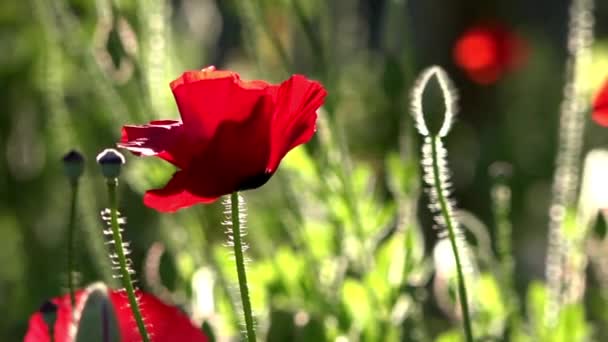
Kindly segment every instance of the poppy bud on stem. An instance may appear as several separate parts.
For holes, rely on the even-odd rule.
[[[114,244],[115,251],[118,258],[121,279],[127,295],[131,309],[141,336],[144,342],[149,342],[150,338],[145,326],[135,293],[129,269],[127,265],[127,260],[118,220],[117,202],[117,195],[116,191],[118,184],[118,178],[122,165],[125,161],[124,156],[114,149],[106,149],[97,156],[97,161],[107,182],[108,195],[110,204],[110,223]]]
[[[420,75],[412,92],[412,112],[418,132],[424,137],[422,167],[424,174],[423,179],[429,188],[430,203],[429,207],[435,216],[435,221],[440,228],[445,229],[452,249],[457,275],[459,300],[463,322],[464,331],[467,342],[474,342],[469,310],[469,305],[463,267],[468,265],[469,260],[466,245],[463,234],[454,217],[454,206],[449,199],[449,178],[446,158],[448,153],[443,146],[441,138],[446,136],[451,128],[456,110],[456,95],[449,78],[443,69],[437,66],[426,68]],[[436,116],[442,109],[444,116],[444,120],[430,120],[428,125],[424,112],[430,108]],[[432,104],[438,96],[442,97],[443,104]]]
[[[78,188],[78,181],[84,170],[84,158],[78,151],[72,150],[63,156],[64,172],[70,183],[71,193],[69,218],[67,230],[68,235],[67,240],[67,279],[71,306],[73,311],[76,304],[74,278],[74,235],[76,215],[76,208]]]

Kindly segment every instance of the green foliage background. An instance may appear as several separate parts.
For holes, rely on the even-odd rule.
[[[244,78],[280,81],[296,71],[322,81],[330,93],[320,119],[318,135],[309,145],[290,154],[275,177],[261,189],[245,193],[249,207],[249,274],[261,335],[269,341],[319,341],[347,337],[353,340],[458,340],[458,318],[436,297],[442,292],[453,306],[453,284],[447,281],[443,290],[434,289],[433,247],[437,240],[421,189],[418,142],[409,113],[409,91],[419,70],[436,63],[447,68],[460,92],[460,115],[446,142],[454,184],[453,197],[481,228],[482,236],[470,237],[481,272],[474,295],[482,300],[475,323],[478,334],[492,340],[561,341],[602,340],[606,335],[606,290],[591,271],[584,300],[563,309],[556,329],[548,330],[542,323],[546,290],[543,284],[547,219],[566,55],[567,1],[434,1],[260,0],[250,1],[140,0],[11,0],[0,2],[0,183],[0,333],[5,341],[21,340],[29,318],[43,300],[65,292],[65,238],[69,191],[59,160],[71,148],[78,148],[88,158],[81,186],[78,220],[78,268],[82,286],[101,279],[113,285],[97,212],[106,206],[105,188],[93,156],[118,141],[121,125],[179,116],[167,84],[183,71],[212,64],[239,72]],[[208,271],[214,280],[212,312],[194,318],[209,319],[218,336],[233,335],[238,331],[232,303],[233,266],[223,236],[221,203],[162,216],[142,205],[141,196],[146,189],[163,185],[173,170],[162,161],[129,157],[121,183],[121,210],[129,218],[125,238],[132,242],[132,256],[144,289],[165,295],[191,312],[199,313],[190,299],[204,293]],[[525,66],[491,86],[477,86],[452,64],[451,51],[455,38],[469,26],[488,17],[501,20],[527,40],[531,52]],[[509,162],[511,171],[513,243],[515,278],[507,281],[496,272],[495,219],[492,211],[490,166],[497,161]],[[597,1],[595,15],[597,23],[594,62],[587,81],[595,90],[608,75],[608,3]],[[145,256],[156,241],[167,249],[158,266],[164,284],[147,282],[143,270]],[[585,138],[585,150],[607,146],[607,130],[590,123]]]

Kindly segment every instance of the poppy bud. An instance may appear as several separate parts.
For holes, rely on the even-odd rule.
[[[108,290],[106,286],[102,284],[92,284],[87,290],[91,291],[86,298],[86,302],[82,311],[78,325],[75,342],[96,340],[103,341],[118,341],[120,336],[118,319],[112,303],[108,295]]]
[[[413,89],[411,97],[412,101],[412,111],[416,126],[420,134],[424,136],[437,136],[442,137],[446,136],[451,127],[456,110],[456,101],[457,95],[446,72],[440,66],[433,66],[424,70],[419,76]]]
[[[125,158],[121,153],[114,149],[106,149],[97,156],[96,161],[101,167],[102,174],[107,178],[116,178],[119,176],[122,165],[125,163]]]
[[[63,158],[62,158],[64,166],[64,172],[67,178],[72,182],[76,182],[84,172],[84,158],[81,153],[76,150],[71,150],[65,154]]]
[[[47,300],[41,306],[39,310],[39,311],[42,315],[43,319],[49,328],[49,332],[54,330],[55,323],[57,319],[57,312],[58,308],[57,305],[52,302]]]

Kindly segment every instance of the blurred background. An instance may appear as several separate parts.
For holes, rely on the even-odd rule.
[[[258,0],[254,1],[186,0],[12,0],[0,2],[0,217],[0,335],[3,341],[19,341],[27,328],[27,319],[45,299],[65,293],[65,235],[69,203],[69,185],[62,172],[61,158],[71,147],[80,150],[87,158],[79,193],[77,259],[80,284],[101,280],[112,283],[98,213],[107,204],[104,183],[93,157],[117,141],[123,124],[141,124],[154,119],[179,117],[168,83],[185,71],[210,65],[239,72],[243,78],[281,81],[294,72],[322,81],[330,93],[322,115],[329,117],[331,129],[321,124],[315,141],[288,160],[266,187],[245,193],[249,206],[251,281],[262,293],[253,297],[266,340],[329,340],[352,331],[353,311],[382,312],[373,305],[343,309],[351,315],[334,314],[336,322],[328,321],[323,308],[310,304],[323,295],[292,289],[280,269],[303,269],[297,288],[317,277],[306,265],[297,266],[302,249],[309,248],[313,259],[322,264],[337,254],[318,245],[329,245],[340,222],[340,207],[320,220],[314,213],[328,209],[332,197],[301,190],[322,182],[312,164],[326,168],[317,153],[328,131],[341,154],[346,152],[351,163],[355,193],[369,193],[373,224],[391,233],[399,203],[391,187],[390,158],[397,156],[404,160],[406,193],[422,236],[415,239],[421,261],[430,258],[436,239],[416,169],[420,149],[410,116],[409,92],[419,71],[433,63],[445,67],[458,90],[460,113],[445,143],[453,179],[453,199],[480,224],[491,240],[496,226],[492,210],[490,166],[501,160],[510,177],[512,207],[509,217],[513,227],[514,287],[522,299],[532,281],[543,279],[551,185],[557,148],[558,119],[566,75],[569,0],[512,1],[392,0]],[[125,237],[130,241],[142,288],[166,295],[200,321],[213,321],[219,335],[232,335],[238,328],[230,314],[230,292],[218,270],[232,271],[221,220],[221,203],[162,216],[142,204],[143,191],[163,185],[174,169],[160,160],[128,157],[121,183],[121,212],[129,217]],[[472,27],[496,27],[498,40],[510,42],[500,56],[517,55],[517,61],[495,61],[506,66],[488,77],[476,77],[466,66],[467,55],[478,56],[476,49],[465,51],[464,62],[456,57],[456,44]],[[594,12],[595,24],[594,60],[585,80],[594,93],[608,77],[608,1],[597,1]],[[432,297],[430,275],[421,282],[423,317],[431,339],[458,325]],[[607,147],[608,130],[593,123],[588,115],[584,149]],[[318,319],[320,326],[295,337],[290,322],[283,332],[277,322],[306,311],[305,326]],[[299,246],[293,232],[314,224],[309,242]],[[588,310],[591,321],[605,325],[608,313]],[[321,208],[308,208],[321,195]],[[269,278],[285,280],[280,287]]]

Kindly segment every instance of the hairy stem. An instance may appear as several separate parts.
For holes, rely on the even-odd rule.
[[[108,179],[107,186],[110,204],[111,216],[111,226],[115,251],[118,257],[122,283],[126,291],[130,306],[133,314],[140,334],[143,342],[150,342],[150,338],[146,329],[136,296],[132,281],[127,264],[127,260],[124,249],[122,237],[120,231],[118,220],[117,205],[117,179]]]
[[[67,280],[70,297],[71,310],[72,314],[76,305],[74,275],[75,270],[74,263],[74,242],[77,201],[78,185],[78,181],[73,181],[71,184],[71,193],[69,219],[67,230],[68,235],[67,248]]]
[[[442,188],[442,183],[440,176],[439,161],[437,147],[440,138],[436,136],[433,137],[431,142],[432,150],[432,162],[434,186],[437,193],[437,198],[439,202],[441,213],[448,231],[448,235],[453,252],[457,271],[458,289],[460,301],[461,313],[462,313],[464,329],[467,342],[474,342],[468,306],[468,299],[459,251],[457,244],[455,230],[455,226],[452,220],[448,206],[448,202],[444,195],[445,189]]]
[[[242,303],[247,335],[247,341],[251,342],[255,342],[256,338],[252,313],[247,282],[242,245],[240,228],[239,205],[239,197],[238,192],[233,192],[231,195],[231,213],[233,236],[233,243],[239,287]]]

